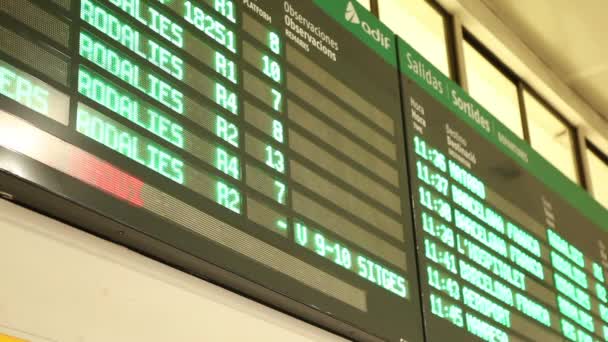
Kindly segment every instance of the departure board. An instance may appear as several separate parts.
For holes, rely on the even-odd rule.
[[[427,341],[608,341],[608,299],[606,278],[608,214],[580,188],[569,180],[523,142],[404,42],[400,40],[399,48],[411,189],[414,212],[419,271]]]
[[[256,299],[355,340],[423,341],[423,334],[406,163],[395,36],[356,1],[334,0],[0,0],[0,192],[6,197]]]

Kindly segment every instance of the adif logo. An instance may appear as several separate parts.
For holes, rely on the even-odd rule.
[[[345,16],[346,20],[350,22],[355,24],[359,24],[360,20],[354,6],[352,2],[349,2],[347,6]]]
[[[360,24],[365,32],[373,38],[385,48],[388,49],[390,48],[390,38],[385,36],[379,28],[373,29],[371,27],[366,21],[361,21],[356,11],[354,4],[350,0],[347,5],[345,15],[345,19],[351,23],[356,24]]]

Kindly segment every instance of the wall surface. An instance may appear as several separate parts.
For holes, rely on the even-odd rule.
[[[216,286],[178,271],[126,249],[0,199],[0,333],[22,338],[34,342],[101,342],[144,341],[148,342],[255,341],[323,342],[344,341],[336,336]]]

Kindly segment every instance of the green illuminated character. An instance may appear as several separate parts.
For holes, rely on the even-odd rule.
[[[281,112],[282,110],[282,93],[274,89],[271,89],[271,91],[273,98],[273,103],[272,105],[274,110]]]
[[[218,181],[216,185],[216,201],[221,205],[233,211],[233,212],[240,213],[241,196],[239,191],[237,189],[233,188],[225,183]]]
[[[352,255],[349,249],[337,243],[335,244],[334,245],[334,256],[335,254],[334,262],[339,265],[347,269],[351,269],[352,267]]]
[[[272,52],[274,52],[276,54],[280,54],[281,47],[280,38],[277,33],[271,32],[269,34],[269,46]]]
[[[223,172],[231,176],[236,179],[240,179],[240,170],[239,161],[238,157],[230,155],[227,151],[223,149],[218,147],[216,150],[216,167]]]
[[[198,29],[207,35],[233,52],[236,52],[235,36],[233,32],[225,27],[225,25],[218,21],[207,13],[202,9],[194,5],[189,1],[184,2],[184,19],[195,26]]]
[[[236,64],[232,61],[228,59],[222,54],[219,52],[215,52],[215,70],[222,75],[234,83],[237,83],[236,76]]]
[[[272,123],[272,135],[275,140],[281,143],[285,142],[284,141],[283,126],[281,122],[277,120],[273,120]]]
[[[148,12],[150,16],[147,26],[160,35],[164,38],[168,40],[179,48],[183,48],[184,46],[183,28],[179,25],[173,22],[172,20],[156,10],[156,9],[152,7],[148,7]]]
[[[234,114],[238,114],[238,103],[237,94],[229,90],[220,83],[216,83],[215,90],[215,99],[218,104],[224,108],[228,110]]]
[[[236,22],[235,13],[235,7],[232,1],[230,0],[215,0],[214,2],[214,6],[215,10],[222,14],[224,17],[228,18],[231,22],[235,23]]]
[[[302,246],[306,246],[308,242],[308,228],[303,224],[296,222],[295,225],[295,237],[296,243],[297,243]]]
[[[47,116],[49,108],[49,94],[48,90],[35,84],[31,81],[23,77],[6,67],[0,66],[0,93],[26,106],[31,109]]]
[[[181,92],[157,77],[152,74],[147,74],[148,82],[149,87],[147,93],[149,95],[173,110],[180,114],[184,114],[184,96]]]
[[[285,232],[288,228],[288,224],[287,221],[283,219],[280,219],[276,221],[276,226],[281,230],[285,230]]]
[[[236,125],[230,123],[222,117],[218,116],[216,118],[216,135],[229,143],[237,148],[239,145],[239,131]]]
[[[151,143],[146,143],[138,136],[123,127],[112,122],[101,115],[95,114],[86,110],[79,108],[77,115],[77,120],[76,127],[77,131],[115,151],[139,163],[180,184],[184,184],[185,177],[184,172],[184,163],[179,159],[172,156],[170,152],[162,148]]]
[[[287,188],[285,184],[279,181],[275,180],[274,184],[276,191],[276,199],[278,203],[285,204],[286,202],[286,196]]]
[[[281,68],[279,64],[268,56],[264,55],[262,58],[263,62],[263,70],[264,74],[271,78],[273,80],[278,83],[280,83],[282,79],[281,72]]]
[[[281,173],[285,173],[285,163],[283,153],[269,145],[267,145],[265,149],[266,151],[266,165],[267,165]]]
[[[314,236],[315,252],[321,256],[325,256],[326,254],[326,246],[325,237],[319,233],[315,233]]]

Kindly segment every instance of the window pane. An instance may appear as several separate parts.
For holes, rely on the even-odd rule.
[[[378,0],[379,18],[397,34],[407,42],[446,75],[450,75],[449,69],[448,54],[446,46],[446,38],[445,25],[443,16],[430,5],[423,0]]]
[[[369,10],[371,10],[370,0],[358,0],[359,3],[363,5],[363,6]]]
[[[592,190],[593,195],[596,199],[599,202],[608,208],[608,164],[593,151],[588,148],[587,151],[587,157],[589,164],[589,171],[591,180]]]
[[[545,106],[535,97],[527,91],[524,91],[524,100],[528,122],[528,125],[532,147],[573,181],[579,183],[577,175],[573,140],[569,127],[560,120]]]
[[[493,115],[517,135],[522,138],[524,138],[519,107],[518,94],[516,85],[471,45],[468,41],[463,41],[463,46],[465,62],[469,91],[470,95],[474,98]]]

